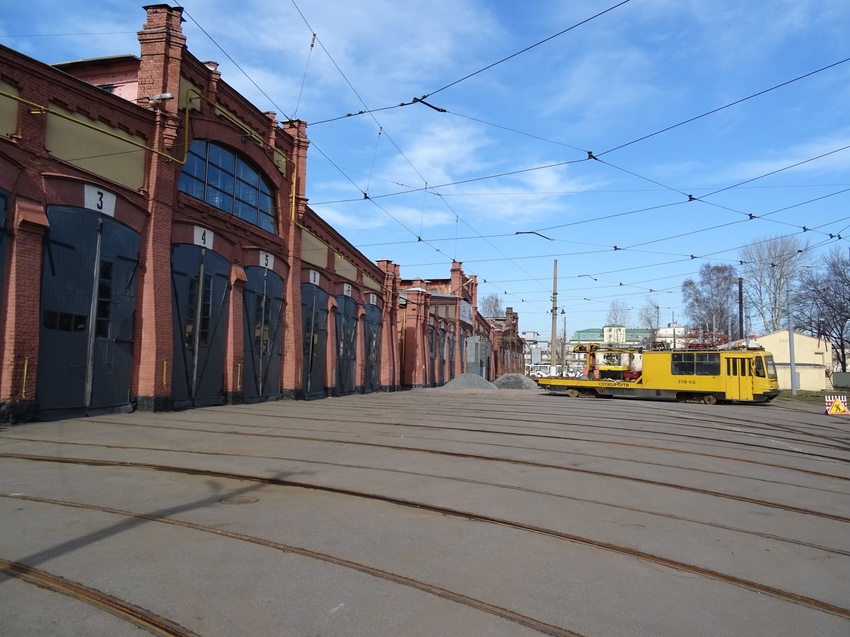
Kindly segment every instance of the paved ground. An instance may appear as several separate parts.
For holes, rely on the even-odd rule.
[[[779,401],[767,406],[716,406],[623,400],[571,399],[535,391],[440,389],[154,414],[142,413],[11,427],[0,431],[0,636],[117,636],[148,634],[223,636],[364,636],[697,635],[850,635],[850,417],[823,415],[823,408]]]

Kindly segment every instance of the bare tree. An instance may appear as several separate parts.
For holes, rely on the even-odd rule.
[[[609,307],[606,320],[606,325],[614,325],[627,326],[627,322],[629,321],[630,308],[626,302],[620,299],[617,299],[612,301]]]
[[[745,294],[749,307],[754,309],[760,316],[766,333],[781,330],[786,308],[784,298],[790,281],[798,278],[807,260],[807,252],[808,244],[793,236],[777,236],[758,240],[743,247],[739,254]]]
[[[649,294],[645,299],[645,304],[639,310],[638,315],[640,326],[649,330],[649,334],[644,345],[650,348],[656,340],[660,324],[660,309],[657,294]]]
[[[481,298],[479,302],[479,313],[488,318],[497,318],[504,317],[505,313],[502,305],[500,296],[494,292]]]
[[[727,265],[713,265],[706,263],[700,269],[698,282],[688,278],[682,285],[683,300],[685,304],[685,311],[691,322],[692,327],[699,331],[713,333],[726,332],[730,326],[733,334],[738,323],[734,309],[736,304],[737,275],[734,267]]]
[[[824,261],[821,270],[805,270],[794,298],[794,328],[826,340],[832,345],[834,360],[840,367],[843,372],[847,372],[847,356],[850,352],[850,331],[847,326],[850,322],[850,261],[840,249],[835,249]]]

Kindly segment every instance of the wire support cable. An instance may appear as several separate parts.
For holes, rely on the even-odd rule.
[[[597,157],[608,154],[661,134],[729,108],[799,81],[835,67],[850,61],[850,57],[848,57],[781,83],[714,109],[651,133],[596,154]]]

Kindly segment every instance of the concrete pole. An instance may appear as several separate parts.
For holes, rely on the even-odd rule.
[[[792,317],[791,290],[791,283],[789,278],[787,287],[788,313],[788,324],[789,346],[790,362],[791,392],[792,396],[797,394],[796,372],[795,365],[795,359],[794,336]]]
[[[738,280],[738,304],[739,326],[739,340],[742,340],[744,337],[744,327],[743,304],[743,278],[739,277]],[[731,333],[730,336],[731,339]]]
[[[553,303],[552,308],[552,321],[550,347],[550,374],[554,374],[557,363],[557,305],[557,260],[554,260],[553,289],[553,294],[552,299]]]

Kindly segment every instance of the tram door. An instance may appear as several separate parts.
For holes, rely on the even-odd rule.
[[[730,400],[753,400],[753,371],[752,360],[748,358],[731,356],[726,359],[726,398]]]
[[[244,347],[243,390],[246,401],[263,397],[272,397],[280,394],[281,384],[283,294],[284,284],[283,278],[268,268],[254,266],[245,268],[247,280],[244,287],[243,301],[244,315]]]
[[[369,304],[364,307],[365,312],[364,323],[365,375],[363,389],[364,393],[371,393],[379,390],[381,386],[380,375],[381,338],[382,332],[381,310],[377,305]]]
[[[38,397],[39,409],[58,416],[90,414],[101,411],[129,411],[133,361],[133,349],[139,243],[138,233],[107,216],[87,209],[50,205],[46,211],[50,226],[45,239],[42,269],[41,300],[41,319],[39,331]]]
[[[354,393],[356,385],[356,339],[358,318],[357,313],[357,304],[350,296],[340,295],[337,298],[336,327],[337,349],[337,371],[336,388],[339,395],[346,395]]]
[[[303,387],[305,399],[324,398],[324,381],[326,365],[327,339],[327,302],[328,296],[326,292],[314,284],[304,282],[301,286],[302,312],[303,353]]]
[[[217,405],[224,402],[224,375],[229,285],[229,263],[221,256],[205,247],[187,244],[172,245],[172,280],[174,356],[173,384],[172,389],[176,408]]]

